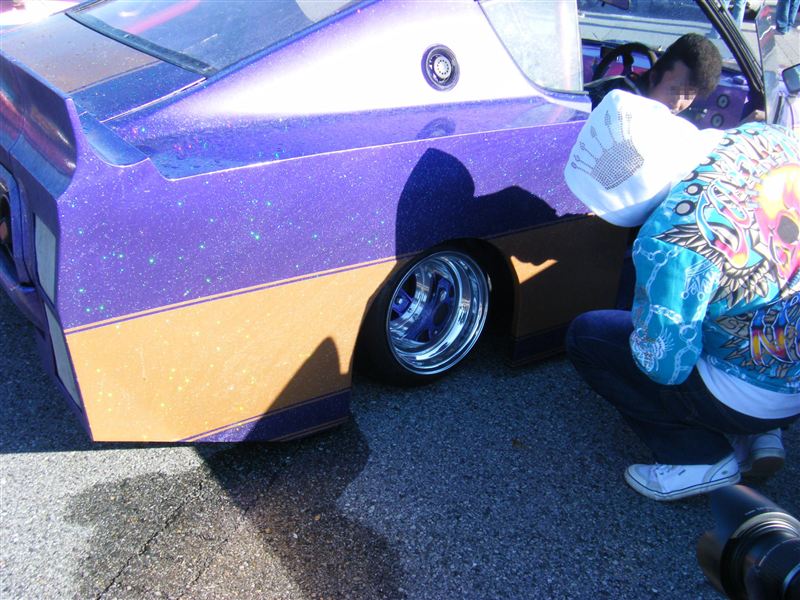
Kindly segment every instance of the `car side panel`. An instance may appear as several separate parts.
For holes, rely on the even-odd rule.
[[[562,350],[566,328],[575,316],[584,312],[601,308],[613,308],[616,302],[621,270],[630,230],[611,225],[594,216],[562,220],[518,235],[505,236],[491,241],[510,261],[515,279],[514,294],[514,313],[511,332],[512,341],[511,364],[520,364],[554,354]]]
[[[393,259],[302,277],[175,306],[165,307],[95,326],[76,328],[66,334],[94,441],[234,441],[246,439],[280,439],[338,424],[349,414],[348,405],[352,359],[359,330],[371,296],[398,265]],[[515,280],[515,311],[512,328],[515,363],[553,353],[561,347],[564,327],[580,311],[614,305],[621,261],[628,232],[591,217],[580,217],[489,240],[511,263]]]
[[[452,238],[497,236],[585,212],[585,208],[568,190],[561,174],[580,121],[557,122],[559,117],[576,118],[571,112],[553,114],[552,124],[351,150],[271,163],[178,180],[164,180],[148,161],[128,167],[113,167],[85,154],[70,188],[59,200],[59,271],[57,307],[64,328],[71,329],[142,311],[338,268],[417,252]],[[542,111],[541,104],[530,109]]]
[[[57,377],[75,371],[75,405],[84,410],[94,440],[189,440],[278,439],[331,425],[346,417],[354,344],[368,304],[398,261],[450,240],[484,238],[504,252],[518,282],[514,336],[521,339],[561,325],[571,317],[557,302],[543,306],[537,296],[550,283],[564,293],[584,294],[590,285],[615,288],[614,234],[601,261],[588,264],[599,272],[584,278],[580,256],[592,252],[588,239],[603,243],[584,207],[567,189],[561,174],[589,103],[579,95],[559,94],[529,87],[512,64],[494,68],[509,80],[509,98],[455,103],[410,102],[401,107],[284,119],[275,114],[201,113],[218,106],[208,98],[249,83],[244,71],[269,73],[270,56],[206,88],[209,94],[191,111],[193,94],[180,95],[164,114],[157,107],[101,127],[94,115],[69,111],[70,125],[75,134],[74,175],[63,192],[29,206],[51,235],[56,291],[47,302],[49,335],[60,346]],[[421,78],[419,58],[429,42],[419,38],[404,76],[433,92]],[[480,8],[470,1],[436,6],[460,19],[475,18]],[[454,49],[468,63],[480,60],[462,32]],[[594,289],[588,296],[605,306],[610,294]],[[426,13],[413,2],[417,21],[428,24]],[[480,83],[465,72],[462,91]],[[301,47],[322,46],[313,35]],[[242,95],[245,108],[261,105]],[[268,99],[270,85],[260,91]]]
[[[396,262],[392,260],[279,282],[258,288],[146,312],[117,321],[70,331],[67,338],[94,440],[176,441],[186,439],[218,438],[231,428],[239,439],[250,437],[263,414],[314,400],[335,398],[349,390],[351,361],[356,338],[370,293],[384,280]],[[287,432],[262,428],[257,437],[271,440]],[[347,415],[347,403],[327,416],[332,423]],[[312,413],[300,429],[307,429],[317,416]]]
[[[449,240],[469,238],[500,239],[509,236],[507,255],[516,252],[518,277],[527,289],[536,269],[555,260],[559,266],[538,276],[545,282],[556,272],[563,292],[585,293],[579,255],[593,252],[579,225],[568,225],[585,214],[585,207],[567,190],[561,173],[582,114],[536,101],[519,113],[518,119],[547,116],[545,124],[426,139],[278,161],[175,180],[164,179],[149,160],[123,167],[103,162],[81,141],[78,168],[80,173],[58,203],[59,269],[57,308],[94,440],[274,439],[291,435],[291,429],[319,428],[344,418],[354,343],[369,300],[384,282],[395,261]],[[518,337],[563,323],[571,316],[527,306],[534,293],[520,292],[517,313],[535,310],[535,318],[517,317],[514,334]],[[296,409],[309,411],[308,421],[283,428],[263,424]],[[604,285],[615,289],[614,272]],[[604,303],[609,293],[590,296]],[[601,272],[614,271],[610,259]]]

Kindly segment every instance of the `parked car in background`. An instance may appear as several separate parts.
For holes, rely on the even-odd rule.
[[[719,90],[686,115],[700,126],[730,127],[752,108],[766,108],[768,119],[795,124],[789,92],[777,71],[763,72],[741,35],[715,3],[638,3],[634,12],[597,2],[521,2],[502,0],[427,2],[421,0],[238,2],[112,0],[87,3],[5,35],[0,62],[0,280],[11,298],[33,323],[44,363],[95,440],[208,441],[294,438],[346,420],[355,355],[378,376],[400,384],[424,383],[449,372],[466,357],[484,330],[490,310],[505,315],[514,364],[558,352],[565,327],[578,312],[615,305],[622,260],[630,233],[590,216],[562,180],[563,166],[591,106],[583,85],[621,70],[630,40],[647,45],[652,59],[683,32],[717,30],[726,62]],[[633,70],[647,68],[647,55],[630,58]]]

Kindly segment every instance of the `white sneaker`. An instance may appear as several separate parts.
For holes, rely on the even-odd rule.
[[[691,465],[635,464],[628,467],[625,472],[625,480],[636,491],[654,500],[674,500],[710,491],[739,482],[741,477],[735,455],[732,454],[713,465]]]
[[[741,474],[746,477],[760,479],[766,478],[772,475],[782,467],[785,461],[785,452],[782,442],[782,436],[780,428],[762,434],[748,435],[732,435],[729,439],[734,450]]]

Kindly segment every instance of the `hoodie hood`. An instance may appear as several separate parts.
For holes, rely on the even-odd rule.
[[[688,121],[671,113],[667,107],[659,102],[623,91],[616,90],[609,93],[590,115],[571,151],[564,173],[569,188],[590,210],[603,219],[615,225],[629,227],[640,226],[666,197],[670,189],[694,169],[717,146],[724,132],[714,129],[700,130]]]

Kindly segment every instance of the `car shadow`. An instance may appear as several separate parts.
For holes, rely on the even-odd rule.
[[[364,598],[404,598],[399,582],[403,579],[398,552],[384,536],[361,523],[340,501],[343,493],[362,471],[370,455],[369,445],[353,420],[330,432],[286,443],[240,443],[236,445],[196,445],[202,465],[186,472],[149,474],[93,486],[70,499],[67,521],[93,530],[92,540],[78,573],[93,573],[95,577],[80,577],[80,597],[96,597],[103,594],[125,597],[266,597],[275,590],[263,589],[264,581],[274,581],[276,568],[288,589],[302,589],[302,597]],[[284,389],[290,392],[308,376],[339,357],[330,339],[324,340]],[[230,589],[232,572],[239,589]]]
[[[0,338],[3,342],[3,351],[0,355],[0,378],[0,454],[39,452],[92,451],[178,446],[170,443],[138,443],[92,442],[78,413],[69,406],[69,400],[62,394],[43,367],[36,345],[37,332],[4,294],[0,292]]]
[[[77,415],[69,409],[64,398],[43,368],[35,343],[35,328],[29,323],[4,294],[0,292],[0,338],[4,350],[0,356],[0,370],[2,381],[0,388],[0,453],[48,452],[97,449],[89,439]]]

